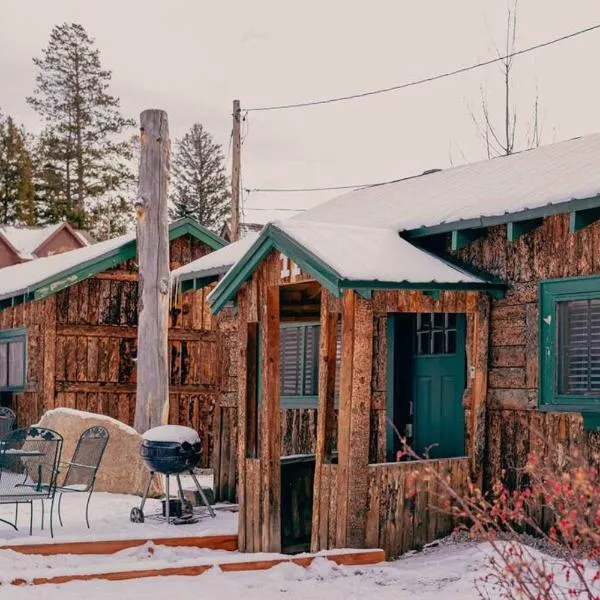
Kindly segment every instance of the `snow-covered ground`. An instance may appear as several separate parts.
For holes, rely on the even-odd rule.
[[[224,573],[217,567],[198,577],[164,577],[116,582],[100,581],[76,582],[60,585],[28,586],[0,586],[0,598],[15,600],[41,598],[45,600],[64,600],[84,598],[94,600],[113,596],[132,600],[153,598],[182,600],[204,598],[214,600],[240,598],[247,600],[271,600],[278,598],[305,600],[344,600],[374,598],[378,600],[429,600],[468,600],[478,598],[473,582],[486,572],[486,545],[463,544],[459,545],[447,545],[389,563],[365,567],[340,567],[324,558],[318,558],[307,570],[292,564],[279,565],[269,570],[237,573]],[[206,559],[211,552],[191,549],[158,549],[151,559],[146,547],[121,552],[123,561],[138,560],[140,567],[149,566],[155,561],[168,562],[198,558],[204,553]],[[56,569],[55,558],[27,557],[28,562],[38,560],[37,568],[39,576],[51,575]],[[0,569],[3,573],[16,568],[15,557],[5,553],[0,554]],[[69,557],[73,569],[81,568],[82,557]],[[111,560],[105,557],[98,560]]]
[[[19,531],[15,531],[7,525],[0,522],[0,545],[14,544],[47,543],[54,541],[62,541],[117,539],[149,539],[159,537],[177,537],[237,533],[237,514],[217,506],[217,516],[213,519],[205,512],[198,523],[182,525],[170,525],[148,518],[143,524],[131,522],[129,518],[131,507],[140,506],[141,497],[129,495],[95,492],[92,496],[90,507],[90,530],[85,527],[85,510],[86,494],[67,494],[63,495],[61,511],[64,527],[59,526],[55,505],[54,524],[54,540],[50,537],[49,524],[50,501],[45,501],[45,529],[41,530],[41,502],[34,503],[34,519],[33,536],[29,536],[29,506],[21,505],[19,509]],[[13,504],[0,505],[0,518],[14,522],[15,509]],[[146,516],[159,512],[161,506],[158,500],[149,499],[144,509]],[[199,478],[202,485],[211,486],[211,476]],[[193,488],[192,483],[183,477],[184,488]]]

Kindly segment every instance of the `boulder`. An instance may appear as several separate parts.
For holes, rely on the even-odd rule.
[[[107,429],[110,437],[97,475],[95,491],[143,495],[149,476],[149,472],[140,455],[142,436],[132,428],[117,420],[106,416],[67,408],[58,408],[46,412],[37,425],[56,431],[64,437],[61,461],[70,461],[81,433],[92,426],[101,426]],[[150,495],[155,498],[163,493],[162,477],[155,477],[153,483]],[[67,472],[64,468],[62,476]]]

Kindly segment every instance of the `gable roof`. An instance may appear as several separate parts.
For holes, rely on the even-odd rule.
[[[288,220],[284,223],[269,224],[242,257],[226,274],[209,296],[212,313],[219,312],[269,253],[274,250],[282,252],[336,296],[340,296],[345,289],[353,289],[366,293],[374,289],[418,289],[426,291],[458,289],[467,290],[482,290],[501,295],[505,287],[502,283],[477,276],[447,261],[413,245],[391,230],[316,223],[293,224]],[[184,281],[194,279],[195,273],[189,270],[181,279]]]
[[[239,240],[176,269],[171,272],[171,277],[173,282],[179,281],[184,282],[199,279],[206,280],[210,278],[215,279],[220,275],[225,273],[249,250],[252,245],[259,237],[259,233],[248,233],[245,237]]]
[[[36,254],[38,250],[55,236],[63,229],[68,230],[79,243],[84,247],[90,244],[84,237],[80,235],[66,222],[59,223],[42,227],[21,227],[6,225],[0,227],[0,235],[11,245],[18,257],[22,260],[31,260],[36,258]]]
[[[136,256],[136,233],[132,232],[116,238],[78,249],[20,264],[2,268],[0,279],[0,308],[14,302],[39,299],[55,293],[76,283],[131,259]],[[171,223],[169,227],[169,237],[174,240],[188,233],[214,249],[222,248],[226,242],[191,219],[185,218]]]
[[[600,206],[600,134],[594,134],[518,153],[409,178],[392,183],[362,188],[342,195],[293,217],[288,221],[311,221],[384,228],[407,233],[406,237],[491,225],[567,212],[573,209]]]

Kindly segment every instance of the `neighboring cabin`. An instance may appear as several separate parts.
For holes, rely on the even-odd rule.
[[[0,268],[18,264],[40,258],[91,245],[93,241],[86,232],[76,231],[66,222],[40,227],[34,227],[0,226]]]
[[[135,411],[138,300],[138,277],[135,234],[127,235],[83,248],[5,268],[0,273],[0,402],[15,409],[20,426],[35,423],[46,410],[61,406],[105,414],[132,425]],[[212,442],[212,421],[217,390],[215,354],[216,337],[211,328],[211,316],[201,294],[187,301],[178,296],[172,302],[169,335],[170,365],[170,423],[192,426],[200,432],[204,446],[202,466],[209,466]],[[183,219],[170,224],[170,266],[176,268],[225,246],[224,240],[189,219]]]
[[[223,331],[235,331],[219,362],[221,386],[215,432],[224,431],[237,445],[240,550],[271,551],[341,547],[383,547],[390,556],[422,545],[452,530],[452,520],[427,505],[441,493],[434,480],[424,478],[424,464],[442,473],[459,492],[469,479],[487,489],[504,470],[510,487],[521,483],[527,453],[535,452],[558,469],[568,451],[576,447],[591,459],[600,447],[600,237],[600,135],[592,135],[525,152],[351,192],[290,219],[267,226],[251,244],[235,244],[187,266],[178,273],[183,296],[191,298],[218,281],[209,298],[211,310]],[[405,461],[396,430],[427,460]],[[297,433],[287,452],[285,440],[308,424],[312,437],[302,450]],[[225,471],[232,469],[231,450],[220,459]]]

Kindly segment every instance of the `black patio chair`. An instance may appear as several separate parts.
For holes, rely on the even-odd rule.
[[[80,437],[70,462],[61,462],[61,465],[68,466],[64,480],[55,490],[59,494],[58,503],[58,514],[60,525],[63,526],[61,511],[62,494],[75,493],[88,493],[85,512],[86,524],[89,529],[89,505],[95,485],[97,473],[107,444],[109,440],[109,433],[104,427],[94,426],[83,432]]]
[[[6,407],[0,407],[0,441],[4,440],[10,433],[13,429],[15,424],[16,419],[16,415],[10,408]]]
[[[15,519],[14,524],[4,519],[0,520],[18,530],[18,512],[19,504],[30,504],[30,536],[33,529],[33,501],[51,499],[53,507],[54,502],[58,469],[63,441],[62,436],[53,430],[33,426],[12,431],[0,445],[0,504],[15,504]],[[53,525],[51,517],[50,529],[53,538]]]

